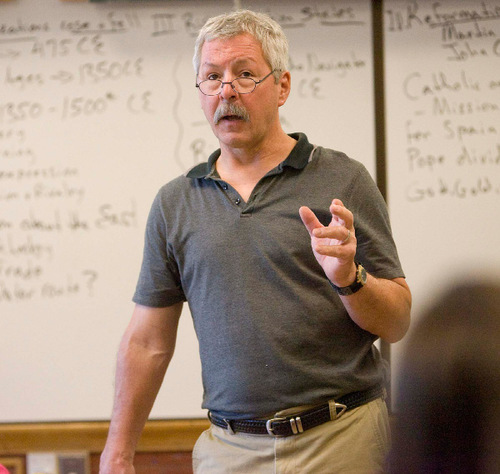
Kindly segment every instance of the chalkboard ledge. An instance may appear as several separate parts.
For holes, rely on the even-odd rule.
[[[65,422],[63,423],[34,423],[0,424],[0,452],[5,455],[42,451],[78,451],[101,452],[104,446],[110,422]],[[147,423],[138,446],[138,451],[161,452],[174,452],[191,451],[198,437],[210,425],[207,419],[183,419],[181,420],[154,420]]]

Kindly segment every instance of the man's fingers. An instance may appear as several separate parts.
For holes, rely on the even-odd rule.
[[[299,210],[299,214],[303,223],[312,237],[313,233],[313,230],[317,228],[322,228],[323,226],[316,216],[312,210],[305,206],[302,206]]]
[[[345,244],[349,242],[354,234],[354,232],[339,224],[331,224],[327,227],[323,227],[319,229],[313,231],[313,235],[318,238],[334,239],[339,241],[339,244]]]
[[[339,199],[334,199],[330,207],[330,211],[332,215],[332,223],[339,223],[349,229],[353,227],[354,221],[352,213],[349,211]]]

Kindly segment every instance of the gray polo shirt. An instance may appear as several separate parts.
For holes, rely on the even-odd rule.
[[[330,220],[329,207],[333,198],[340,198],[353,213],[358,244],[356,257],[373,276],[390,279],[404,276],[392,237],[386,207],[377,187],[362,164],[339,152],[311,145],[304,134],[291,134],[298,142],[288,157],[257,184],[248,201],[244,202],[235,189],[218,177],[215,166],[220,150],[213,153],[207,161],[162,187],[154,200],[146,229],[144,257],[134,300],[138,304],[154,307],[163,307],[182,301],[188,301],[199,343],[204,391],[203,406],[218,415],[236,418],[263,416],[289,407],[322,401],[384,382],[387,374],[386,367],[373,343],[377,338],[356,325],[348,315],[340,299],[332,288],[312,252],[309,235],[298,214],[299,207],[306,204],[326,226]]]

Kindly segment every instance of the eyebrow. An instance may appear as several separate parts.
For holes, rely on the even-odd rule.
[[[231,66],[236,67],[243,65],[254,65],[257,63],[256,62],[250,59],[243,58],[245,59],[237,58],[232,64],[231,62]],[[220,67],[220,65],[214,63],[208,62],[204,62],[199,66],[201,67],[216,68]]]

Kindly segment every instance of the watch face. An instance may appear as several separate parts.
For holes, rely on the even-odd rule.
[[[358,270],[358,274],[357,281],[363,285],[366,284],[367,278],[367,274],[365,268],[360,265],[359,264]]]
[[[366,283],[367,279],[367,275],[366,271],[362,265],[356,263],[357,267],[356,279],[351,285],[344,287],[338,287],[330,281],[330,285],[336,290],[339,295],[344,296],[350,295],[355,293],[362,288]]]

